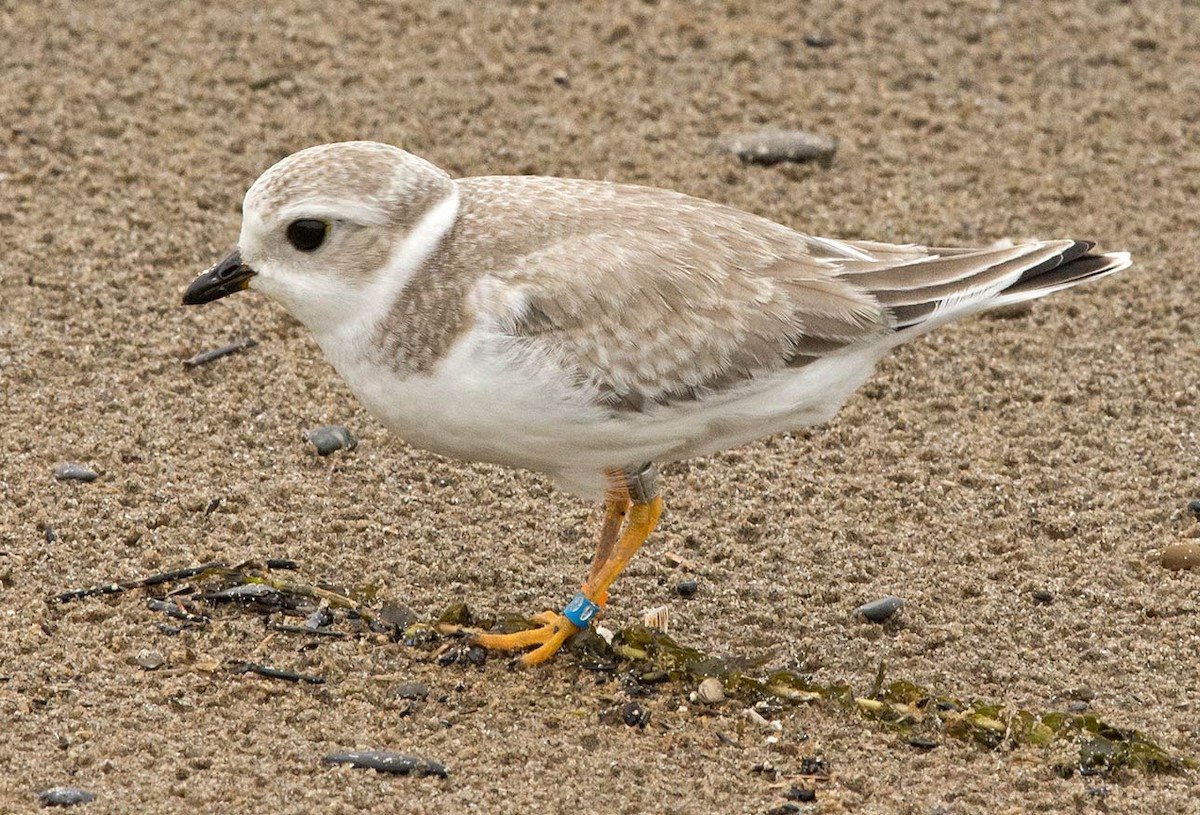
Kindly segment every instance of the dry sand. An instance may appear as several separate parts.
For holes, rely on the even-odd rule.
[[[600,713],[629,699],[620,680],[584,671],[569,657],[535,671],[437,666],[422,649],[355,639],[332,642],[266,635],[257,616],[227,611],[206,627],[168,637],[140,591],[56,606],[43,599],[60,590],[216,559],[295,557],[305,581],[376,585],[381,596],[433,616],[454,599],[488,612],[558,606],[587,569],[595,520],[590,509],[531,474],[438,459],[389,436],[357,405],[305,333],[273,304],[245,295],[199,310],[179,306],[181,288],[236,241],[243,190],[276,159],[311,144],[360,137],[400,144],[457,174],[531,173],[602,178],[678,188],[824,235],[937,244],[984,243],[1005,237],[1085,237],[1134,252],[1134,271],[1042,302],[1022,318],[968,320],[899,351],[829,426],[667,469],[665,523],[615,589],[609,621],[628,625],[645,606],[670,605],[676,638],[719,655],[756,655],[867,691],[878,668],[945,694],[1052,712],[1094,692],[1088,710],[1117,725],[1138,728],[1176,754],[1200,754],[1197,572],[1166,572],[1158,562],[1164,546],[1195,537],[1197,368],[1195,273],[1199,8],[1187,3],[641,3],[360,3],[319,9],[291,1],[252,11],[242,3],[2,3],[0,360],[0,811],[29,811],[47,786],[80,785],[99,796],[85,812],[766,812],[781,806],[806,757],[824,757],[832,772],[806,810],[823,813],[1200,812],[1196,775],[1057,777],[1054,750],[991,751],[946,737],[931,751],[828,703],[784,708],[777,744],[745,720],[737,700],[711,710],[690,704],[684,681],[652,688],[645,730],[610,722]],[[760,126],[803,127],[841,140],[833,166],[746,167],[712,149],[721,133]],[[319,764],[326,752],[355,747],[393,748],[446,762],[449,779],[393,777]],[[318,460],[301,433],[328,421],[350,425],[363,441],[355,452]],[[226,672],[224,659],[248,659],[328,677],[325,686],[301,686]],[[875,627],[852,617],[859,602],[892,592],[908,601],[897,620]],[[257,338],[258,348],[190,371],[180,361],[239,335]],[[101,472],[94,484],[56,483],[51,470],[69,460]],[[400,680],[428,683],[430,698],[411,707],[394,693]],[[134,660],[142,649],[161,652],[166,664],[150,672]],[[691,601],[672,591],[687,576],[701,584]]]

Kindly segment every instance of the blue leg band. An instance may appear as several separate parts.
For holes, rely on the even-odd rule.
[[[581,591],[567,604],[562,613],[564,617],[580,629],[586,629],[598,614],[601,607],[587,598]]]

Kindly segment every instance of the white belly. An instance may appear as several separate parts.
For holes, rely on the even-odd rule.
[[[552,359],[519,356],[505,338],[479,330],[459,341],[428,374],[404,374],[356,353],[326,353],[363,405],[390,430],[417,447],[456,458],[504,464],[543,472],[556,479],[564,489],[592,499],[604,494],[604,470],[682,459],[736,446],[770,434],[826,421],[871,373],[877,354],[863,351],[831,356],[799,369],[784,369],[701,400],[651,406],[643,412],[616,411],[597,405],[596,394],[581,386]],[[338,344],[343,350],[355,344]]]

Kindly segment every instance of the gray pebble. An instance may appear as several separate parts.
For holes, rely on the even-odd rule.
[[[89,803],[97,799],[93,793],[83,789],[71,787],[55,787],[46,790],[39,794],[39,799],[43,806],[73,806],[78,804]]]
[[[698,590],[698,582],[695,580],[681,580],[675,587],[676,593],[681,597],[686,599],[694,596]]]
[[[855,609],[854,614],[862,616],[872,623],[883,623],[904,606],[903,598],[889,595],[862,605]]]
[[[357,447],[358,442],[349,429],[340,425],[327,425],[308,432],[305,436],[306,440],[314,445],[319,455],[323,457],[342,449],[352,450]]]
[[[155,650],[143,649],[136,655],[136,663],[146,670],[155,670],[160,667],[165,663],[165,659],[161,653]]]
[[[447,768],[440,762],[385,751],[371,750],[326,755],[322,762],[328,764],[348,764],[354,767],[374,769],[381,772],[404,775],[410,774],[418,776],[431,775],[443,778],[449,777]]]
[[[1054,599],[1053,593],[1044,589],[1036,589],[1031,592],[1031,597],[1036,604],[1043,605],[1048,605],[1052,603]]]
[[[408,682],[400,684],[396,687],[395,692],[396,696],[401,699],[422,700],[428,696],[429,690],[428,686],[419,682]]]
[[[64,481],[79,481],[87,483],[93,482],[98,478],[98,474],[94,471],[81,465],[73,463],[64,463],[55,468],[54,472],[54,476],[57,480]]]
[[[786,161],[795,162],[813,161],[830,162],[837,150],[837,140],[826,136],[795,130],[767,129],[751,133],[726,134],[718,140],[718,149],[733,154],[745,163],[768,165]]]

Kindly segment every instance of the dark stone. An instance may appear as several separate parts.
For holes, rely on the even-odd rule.
[[[651,716],[650,711],[636,701],[632,701],[622,706],[621,716],[625,724],[631,727],[635,727],[644,728]]]
[[[57,480],[64,481],[77,481],[87,483],[93,482],[100,476],[94,471],[81,465],[72,463],[64,463],[55,468],[54,472],[54,476]]]
[[[1039,589],[1032,591],[1031,595],[1034,602],[1039,605],[1048,605],[1052,603],[1054,599],[1053,593],[1044,589]]]
[[[93,802],[97,799],[94,794],[84,789],[71,787],[55,787],[46,790],[39,794],[39,799],[43,806],[60,806],[64,807]]]
[[[813,789],[792,786],[785,795],[788,800],[807,803],[816,801],[816,791]]]
[[[887,620],[903,607],[905,600],[896,596],[886,596],[862,605],[855,609],[854,613],[862,616],[872,623],[881,623]]]
[[[698,590],[698,581],[689,579],[681,581],[675,586],[676,593],[681,597],[686,599],[694,596]]]
[[[341,449],[352,450],[357,447],[358,441],[346,427],[339,425],[327,425],[308,432],[305,436],[306,440],[314,445],[319,455],[323,457],[328,456]]]
[[[443,778],[448,777],[448,771],[444,765],[439,762],[391,752],[374,750],[331,754],[324,757],[323,764],[348,764],[352,767],[374,769],[380,772],[403,775],[411,774],[416,776],[431,775]]]
[[[419,682],[406,682],[397,686],[395,690],[396,696],[401,699],[423,700],[428,696],[429,690],[428,686]]]

